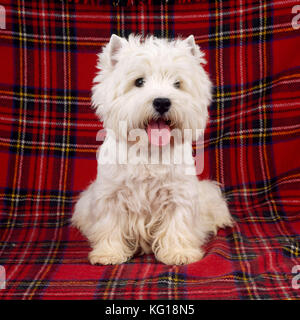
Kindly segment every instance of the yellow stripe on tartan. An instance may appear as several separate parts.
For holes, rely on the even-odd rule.
[[[22,98],[37,98],[41,99],[58,100],[65,100],[69,101],[76,100],[89,102],[91,100],[90,97],[74,97],[70,95],[68,96],[49,95],[45,94],[35,94],[20,92],[8,91],[4,90],[0,90],[0,94],[12,95],[12,96],[16,95]]]
[[[269,184],[267,188],[263,187],[250,188],[234,189],[234,192],[230,191],[226,193],[225,191],[225,195],[231,194],[235,192],[243,192],[247,191],[252,192],[258,191],[257,192],[265,190],[268,191],[273,187],[287,180],[290,180],[294,178],[300,178],[300,174],[296,174],[285,177],[281,178],[282,179],[277,179],[275,183]],[[274,199],[271,199],[271,202],[275,202]]]
[[[290,74],[292,75],[283,76],[273,81],[267,82],[266,81],[262,84],[255,86],[250,87],[252,88],[245,89],[238,91],[231,91],[227,93],[222,94],[216,94],[215,96],[216,98],[225,97],[229,97],[235,95],[242,95],[242,94],[251,92],[255,90],[265,88],[271,85],[271,86],[283,80],[286,80],[300,78],[300,74]]]
[[[106,285],[105,292],[103,293],[105,296],[104,300],[107,300],[107,297],[112,293],[110,292],[111,290],[112,283],[115,279],[115,275],[120,266],[118,265],[114,265],[116,266],[113,266],[112,270],[111,275]]]
[[[216,165],[216,179],[219,183],[220,181],[220,171],[219,173],[220,168],[219,163],[220,159],[219,154],[218,143],[221,141],[219,136],[220,134],[220,124],[221,123],[217,122],[217,137],[218,137],[215,145]],[[216,70],[216,94],[218,97],[219,93],[220,84],[219,77],[220,77],[219,70],[219,53],[218,38],[215,38],[216,52],[216,64],[215,62]],[[216,16],[215,23],[215,31],[217,35],[219,31],[218,26],[218,1],[216,0],[215,3]],[[216,101],[217,103],[217,118],[220,118],[220,101]]]
[[[238,33],[235,35],[221,36],[215,35],[217,36],[212,36],[208,38],[199,39],[195,42],[197,42],[197,44],[206,43],[210,40],[212,41],[223,40],[244,39],[253,37],[257,37],[262,35],[266,35],[278,33],[283,32],[285,33],[290,31],[292,32],[296,31],[292,27],[288,28],[285,28],[277,29],[261,32],[248,32],[246,31],[243,33],[242,34]]]
[[[67,187],[68,167],[68,155],[70,151],[70,149],[68,146],[70,143],[70,139],[71,133],[70,135],[71,119],[71,104],[68,103],[67,118],[66,134],[67,140],[66,145],[67,147],[65,151],[65,168],[64,172],[65,174],[62,193],[66,192]],[[72,56],[71,48],[70,35],[69,33],[70,29],[69,16],[67,13],[66,25],[67,39],[67,43],[68,49],[67,51],[68,55],[67,60],[68,64],[67,67],[69,83],[69,91],[67,92],[70,92],[72,88],[71,65],[71,54]],[[62,202],[62,216],[64,215],[65,203],[66,202]],[[62,237],[62,230],[60,227],[59,232],[59,239],[63,238]],[[66,5],[66,10],[68,14],[69,8],[69,6],[67,2]],[[70,101],[71,95],[70,95],[68,96],[67,97],[67,101]],[[57,254],[58,250],[58,244],[56,247],[55,254]]]
[[[219,90],[214,96],[214,100],[215,99],[226,97],[231,97],[245,93],[249,93],[256,90],[265,88],[269,86],[271,86],[278,83],[283,80],[287,80],[296,79],[300,78],[300,74],[298,73],[294,74],[283,76],[275,80],[267,82],[265,82],[259,85],[253,86],[247,89],[245,89],[238,91],[231,91],[222,93],[221,94]],[[12,96],[16,95],[23,98],[33,98],[33,99],[37,98],[41,99],[58,100],[65,100],[63,99],[70,101],[74,100],[75,101],[81,101],[90,102],[90,97],[74,97],[70,95],[65,97],[63,96],[53,95],[39,94],[35,94],[20,92],[8,91],[4,90],[0,90],[0,94],[12,95]]]
[[[221,39],[221,37],[217,37],[215,38],[216,46],[216,91],[216,96],[219,97],[223,96],[220,92],[220,81],[219,77],[221,76],[220,74],[219,65],[220,61],[219,60],[219,48],[220,50],[218,43]],[[221,166],[219,164],[220,159],[218,146],[220,141],[221,141],[220,132],[220,122],[217,122],[217,135],[218,137],[215,144],[216,146],[216,181],[220,181],[221,170]],[[240,263],[243,275],[243,278],[242,278],[247,290],[250,297],[252,297],[251,291],[248,285],[247,286],[248,280],[245,275],[246,273],[244,266],[242,263]],[[246,259],[243,259],[240,250],[238,241],[236,241],[236,234],[237,233],[233,232],[233,236],[235,241],[235,245],[238,259],[236,260],[243,261]],[[219,31],[218,26],[218,6],[219,2],[215,1],[216,14],[215,31],[217,35]],[[219,100],[216,100],[217,108],[217,118],[220,118],[221,112],[221,104]]]
[[[270,203],[272,209],[271,209],[275,214],[275,218],[279,222],[275,224],[277,228],[278,228],[280,233],[287,235],[290,233],[286,230],[285,225],[278,211],[276,203],[273,198],[272,193],[268,193],[269,199],[271,200]],[[265,140],[264,138],[262,147],[263,149],[263,153],[264,155],[263,160],[265,164],[265,169],[267,177],[267,181],[270,182],[271,180],[270,168],[269,167],[268,160],[269,160],[267,152],[267,145]],[[266,34],[264,31],[263,35],[262,44],[263,55],[264,69],[263,79],[266,79],[267,73],[267,60],[266,38]],[[262,99],[262,106],[263,104],[262,112],[263,118],[264,128],[267,128],[267,117],[268,117],[266,108],[265,107],[265,92],[263,92]],[[263,23],[264,21],[264,27],[267,26],[267,10],[264,10]],[[290,297],[288,295],[281,285],[281,284],[278,286],[283,289],[282,290],[283,294],[288,298]],[[279,229],[281,225],[283,232]],[[263,137],[265,138],[264,134]]]
[[[267,31],[261,32],[244,32],[242,35],[240,34],[224,36],[212,36],[208,38],[198,39],[196,44],[206,43],[209,41],[215,41],[226,40],[239,39],[255,37],[262,35],[266,35],[278,33],[282,32],[284,33],[289,32],[295,32],[292,26],[291,28],[284,28]],[[92,46],[96,47],[103,46],[108,42],[106,41],[92,41],[94,42],[76,40],[74,41],[70,40],[69,42],[71,45],[82,46],[86,47],[87,46]],[[59,44],[63,45],[64,41],[57,40],[37,39],[31,39],[29,34],[26,40],[28,42],[52,44],[55,45]],[[8,36],[4,34],[0,34],[0,39],[5,39],[18,41],[22,41],[25,39],[21,36]]]
[[[228,281],[243,280],[243,277],[236,275],[225,275],[223,276],[218,276],[211,278],[199,278],[194,280],[192,279],[182,279],[178,278],[178,282],[182,284],[186,284],[187,286],[195,284],[195,285],[223,281]],[[167,277],[160,277],[155,279],[152,278],[136,280],[124,280],[120,279],[118,284],[122,286],[127,285],[134,285],[139,286],[139,280],[143,284],[145,283],[150,284],[156,284],[160,281],[169,281],[174,279]],[[61,286],[81,284],[86,285],[91,285],[95,286],[97,284],[106,285],[107,281],[103,280],[95,281],[90,280],[82,281],[72,281],[74,280],[67,281],[61,280],[63,281],[57,281],[56,283],[58,287]],[[292,279],[292,275],[284,274],[280,275],[267,273],[262,273],[256,276],[267,279],[280,280],[285,280]],[[110,292],[105,292],[104,295],[110,295]]]
[[[234,192],[230,191],[230,192],[225,193],[225,195],[231,194],[237,192],[257,192],[265,190],[268,191],[273,187],[282,182],[290,180],[296,178],[300,178],[300,174],[294,174],[296,175],[292,175],[279,179],[275,182],[271,184],[269,184],[268,188],[263,187],[259,188],[251,188],[235,189]],[[15,195],[14,193],[10,194],[6,193],[2,193],[1,195],[0,193],[0,197],[9,197],[19,199],[26,198],[30,198],[30,197],[34,199],[40,198],[45,199],[59,199],[61,198],[65,200],[74,198],[73,197],[73,196],[68,197],[66,196],[43,195],[41,195],[37,196],[33,194],[21,195]],[[274,202],[274,199],[270,201]],[[258,240],[261,238],[257,238]]]
[[[117,33],[119,37],[121,34],[120,19],[120,8],[121,7],[117,6],[117,16],[116,14],[117,22]]]
[[[298,133],[300,132],[300,127],[299,129],[282,131],[266,133],[262,134],[255,134],[251,133],[244,135],[239,135],[220,137],[216,139],[212,139],[210,142],[209,140],[204,143],[204,146],[198,147],[200,146],[195,146],[194,149],[197,150],[202,150],[206,148],[210,145],[216,144],[217,143],[221,140],[225,140],[225,141],[229,140],[230,141],[234,140],[238,140],[242,138],[247,138],[245,139],[254,138],[264,137],[275,136],[281,136]]]
[[[285,225],[279,213],[275,202],[271,193],[269,195],[271,202],[270,202],[274,210],[276,217],[276,218],[281,226],[285,234],[285,235],[289,235],[289,233],[286,229]],[[268,162],[267,145],[265,140],[263,143],[263,147],[264,159],[267,177],[267,181],[271,181],[271,176],[269,167]],[[263,46],[264,70],[264,79],[266,79],[267,71],[267,61],[266,38],[266,32],[263,32],[264,37],[262,41],[263,41]],[[266,108],[262,108],[262,111],[264,119],[263,118],[264,124],[264,128],[267,128],[267,112]],[[264,26],[268,25],[267,24],[267,10],[265,10],[264,13]],[[265,106],[265,93],[262,97],[262,105]],[[278,135],[278,133],[274,133],[274,135]],[[262,136],[265,138],[265,135]],[[287,132],[284,133],[287,134]],[[298,131],[297,129],[296,132]]]
[[[81,45],[86,47],[87,46],[94,46],[98,48],[99,46],[103,46],[108,42],[106,41],[93,41],[95,42],[73,41],[69,40],[67,44],[79,46]],[[30,35],[29,38],[26,38],[27,43],[28,42],[38,43],[54,45],[58,45],[58,44],[62,45],[66,43],[65,41],[56,40],[38,39],[30,39]],[[26,37],[16,36],[8,36],[1,34],[0,37],[0,39],[5,39],[17,41],[23,41],[25,38]]]
[[[80,152],[84,153],[86,152],[91,153],[95,153],[96,152],[98,147],[93,148],[95,149],[76,148],[65,147],[63,148],[55,147],[45,146],[27,145],[29,146],[24,145],[23,144],[22,149],[33,150],[41,150],[58,151],[62,151],[60,152],[67,150],[67,152]],[[13,143],[8,143],[0,142],[0,146],[12,147],[16,147],[17,149],[21,146],[18,144],[14,145]]]
[[[264,223],[276,222],[280,220],[276,217],[275,218],[269,217],[252,217],[250,218],[237,218],[237,222],[266,222]],[[291,221],[295,221],[299,218],[290,217],[286,217],[285,220]]]
[[[178,277],[178,266],[175,266],[174,271],[174,290],[173,295],[174,293],[174,299],[177,300],[179,299],[178,290],[178,284],[180,281],[180,279]]]
[[[55,258],[58,252],[60,244],[62,237],[63,229],[58,224],[58,232],[57,239],[55,242],[55,246],[52,252],[50,260],[48,261],[48,265],[43,272],[40,277],[32,291],[29,297],[31,300],[34,295],[40,284],[46,276],[51,269],[53,264],[55,263]],[[71,55],[69,36],[69,25],[68,14],[66,14],[66,27],[67,39],[66,43],[69,48],[65,51],[70,55],[66,58],[68,64],[67,69],[69,82],[68,93],[71,89],[71,60],[70,53]],[[63,162],[65,158],[65,164],[63,170],[64,174],[65,174],[62,191],[63,193],[66,189],[66,185],[68,170],[68,159],[69,147],[61,149],[65,152],[66,156],[61,158]],[[70,140],[70,119],[71,107],[68,103],[69,108],[67,112],[67,117],[68,125],[66,126],[67,130],[66,134],[67,140],[66,146],[68,145]],[[59,219],[61,219],[64,215],[65,203],[63,200],[62,202]],[[67,102],[70,101],[70,95],[66,97]],[[68,2],[66,2],[66,10],[68,13]]]
[[[238,280],[243,280],[243,278],[237,275],[226,275],[224,276],[218,276],[211,278],[200,278],[195,280],[191,279],[190,280],[184,279],[178,279],[178,283],[179,282],[188,286],[190,285],[194,285],[198,286],[200,284],[204,284],[216,282],[226,281],[226,282]],[[105,280],[101,281],[97,280],[86,280],[82,281],[70,280],[71,281],[65,280],[59,280],[54,282],[57,287],[78,285],[83,286],[92,286],[94,287],[99,284],[104,285],[108,283]],[[168,281],[171,279],[168,277],[160,277],[156,279],[142,279],[138,281],[136,280],[124,280],[120,279],[118,283],[122,286],[127,285],[125,284],[138,286],[141,284],[138,282],[150,284],[156,284],[160,281]],[[264,279],[281,280],[290,280],[294,277],[292,275],[284,274],[280,275],[267,273],[263,273],[254,275]],[[26,286],[26,285],[30,284],[31,280],[21,280],[22,284]],[[19,282],[13,286],[15,287],[19,286]],[[110,295],[110,293],[103,293],[103,295]],[[43,284],[47,284],[47,280],[45,280]]]
[[[209,252],[212,253],[213,253],[218,255],[222,257],[228,259],[226,260],[237,261],[243,261],[247,260],[248,261],[257,259],[257,255],[255,254],[249,254],[246,259],[240,255],[235,256],[227,254],[223,251],[218,249],[214,249]]]
[[[22,126],[23,125],[20,125],[18,129],[18,137],[17,150],[15,160],[15,166],[13,180],[12,186],[12,190],[14,191],[17,187],[16,182],[18,174],[19,154],[20,145],[19,142],[21,138]],[[19,46],[20,60],[20,90],[22,90],[22,85],[24,77],[23,72],[23,45],[21,42]],[[18,0],[18,14],[19,32],[22,33],[21,9],[20,1],[21,0]],[[22,110],[23,106],[23,100],[21,97],[19,105],[19,123],[21,124],[23,114]],[[8,222],[11,221],[12,216],[14,211],[15,203],[13,200],[10,205],[9,215],[8,220]],[[6,228],[4,231],[3,235],[3,239],[5,239],[10,229]],[[17,196],[13,193],[13,197]],[[14,225],[15,224],[10,225],[13,227]]]
[[[52,226],[59,227],[69,226],[70,223],[67,219],[66,221],[62,220],[59,223],[55,222],[45,222],[39,225],[39,227],[44,226],[49,226],[54,227]],[[22,223],[17,223],[18,226],[18,224],[22,227],[25,227],[26,225],[32,228],[32,223],[27,222],[25,223],[22,222]],[[48,261],[52,264],[54,263],[50,261],[56,261],[55,257]],[[9,227],[13,225],[15,226],[17,224],[13,224],[9,223],[8,222],[7,227]],[[39,282],[40,280],[40,279],[36,281]],[[35,260],[37,263],[38,258],[37,260]],[[36,282],[33,284],[36,285]],[[1,227],[0,230],[2,229]]]
[[[212,141],[207,141],[204,146],[205,147],[208,145],[215,144],[221,140],[237,140],[243,138],[249,139],[250,138],[258,138],[264,136],[262,137],[277,136],[283,136],[283,135],[299,133],[300,132],[300,128],[298,129],[292,130],[288,130],[281,132],[282,131],[266,133],[261,134],[251,133],[251,132],[248,134],[240,134],[232,136],[230,136],[220,137],[216,139],[212,139]],[[195,147],[197,150],[197,148],[202,149],[202,147]]]
[[[253,296],[250,287],[248,286],[249,280],[248,276],[247,278],[246,275],[246,271],[243,264],[241,262],[240,264],[242,271],[243,276],[241,277],[239,277],[235,276],[235,278],[242,280],[245,285],[248,292],[250,298],[254,297]],[[233,231],[233,237],[237,254],[237,259],[234,259],[240,261],[245,261],[246,259],[242,257],[242,255],[239,246],[240,240],[237,232]],[[231,256],[230,260],[233,260]]]
[[[5,193],[1,193],[0,196],[1,197],[5,198],[10,197],[14,199],[24,199],[29,198],[26,200],[39,199],[62,199],[64,200],[71,199],[74,197],[72,196],[64,196],[46,195],[32,195],[34,194],[18,195]]]
[[[70,92],[72,88],[71,67],[71,46],[69,30],[70,30],[68,9],[68,3],[66,3],[66,12],[67,10],[66,19],[67,44],[68,48],[67,53],[69,54],[67,58],[68,65],[67,66],[69,85],[68,92]],[[65,154],[65,167],[63,171],[65,175],[64,180],[62,193],[65,193],[67,188],[68,167],[68,155],[70,151],[70,147],[66,147]],[[67,118],[66,134],[67,140],[66,145],[68,146],[70,144],[70,135],[71,113],[71,104],[68,102]],[[56,245],[53,251],[52,257],[56,257],[59,251],[60,243],[63,233],[63,228],[58,228],[58,241],[56,241]],[[63,222],[64,215],[65,209],[65,201],[62,201],[61,213],[60,218],[62,224]],[[42,278],[45,278],[53,263],[54,263],[53,258],[50,260],[50,264],[44,274]],[[67,102],[71,101],[70,100],[71,96],[69,95],[67,98]]]
[[[242,271],[243,276],[242,277],[243,282],[247,290],[250,300],[251,298],[252,300],[253,296],[252,290],[254,290],[252,283],[249,283],[249,279],[250,278],[246,277],[247,271],[247,266],[246,266],[242,263],[240,263],[240,264]],[[237,255],[240,261],[245,261],[247,260],[243,258],[244,252],[242,253],[237,240],[237,232],[236,234],[234,230],[234,239],[236,243]],[[243,35],[238,38],[240,39],[240,42],[238,45],[240,50],[240,55],[243,55],[243,47],[242,42],[244,38],[243,36],[246,33],[241,31],[239,28],[239,35]],[[240,76],[242,81],[242,90],[240,90],[241,94],[241,98],[242,98],[245,91],[244,86],[244,78],[243,80],[244,73],[242,72],[244,67],[243,65],[243,61],[239,62],[242,64],[241,68],[241,72]],[[242,157],[243,147],[243,143],[245,136],[246,135],[240,135],[239,139],[241,144],[241,152],[240,157]],[[242,14],[239,18],[241,21],[243,18]],[[243,169],[241,169],[242,171],[242,177],[243,175]],[[241,243],[241,246],[243,246],[243,243]],[[242,181],[243,183],[244,185],[244,181]],[[241,24],[240,27],[241,29]]]
[[[293,130],[289,130],[281,132],[280,131],[276,132],[260,134],[255,134],[249,133],[251,134],[238,135],[227,137],[221,137],[216,139],[212,142],[208,141],[205,145],[205,146],[213,144],[216,144],[222,140],[223,141],[230,141],[234,140],[254,138],[274,136],[281,136],[293,134],[300,133],[300,128]],[[33,150],[41,150],[58,151],[62,151],[67,150],[67,152],[78,152],[86,153],[84,152],[91,153],[95,153],[98,147],[97,145],[95,148],[81,148],[67,147],[67,148],[48,146],[27,145],[23,145],[22,144],[22,149]],[[0,140],[0,146],[20,148],[21,146],[19,143],[15,144],[6,142],[1,142]],[[196,149],[198,148],[200,147],[196,147]]]
[[[71,65],[71,54],[72,54],[71,50],[70,33],[69,35],[70,26],[68,17],[69,17],[68,11],[69,9],[68,3],[66,3],[66,10],[67,12],[66,17],[67,17],[66,21],[67,43],[68,48],[67,52],[69,55],[67,58],[68,65],[67,66],[68,75],[69,83],[69,91],[67,92],[70,92],[72,88]],[[62,193],[65,193],[67,188],[68,167],[68,155],[70,151],[70,148],[66,147],[65,158],[65,168],[63,171],[65,174],[65,178],[64,180]],[[66,131],[67,140],[66,145],[68,146],[70,143],[70,139],[71,133],[70,135],[71,119],[71,105],[72,104],[68,103],[67,118],[67,124],[66,128],[67,132]],[[58,239],[59,239],[56,243],[56,247],[54,248],[53,257],[56,257],[57,253],[59,252],[60,242],[62,238],[63,234],[63,228],[58,228]],[[62,204],[62,208],[60,217],[61,221],[62,224],[63,222],[64,215],[65,209],[65,201],[63,201]],[[49,265],[48,269],[45,273],[44,276],[45,278],[47,274],[50,269],[51,265]],[[69,102],[71,97],[71,95],[67,96],[67,102]],[[53,263],[52,261],[51,264]]]
[[[173,288],[171,287],[171,294],[175,295],[174,296],[174,300],[178,300],[178,292],[177,283],[181,281],[180,280],[178,277],[178,272],[177,266],[174,267],[175,271],[170,271],[174,273],[173,277],[172,275],[165,278],[160,276],[159,281],[164,280],[166,280],[167,283],[171,283],[172,286],[173,284]],[[170,288],[168,288],[169,289],[170,291]]]
[[[289,247],[284,247],[283,250],[288,251],[292,256],[299,257],[300,255],[300,251],[299,247],[287,248]]]

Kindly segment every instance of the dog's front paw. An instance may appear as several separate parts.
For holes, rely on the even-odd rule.
[[[201,260],[204,254],[204,252],[200,249],[182,249],[180,250],[160,250],[156,253],[156,257],[157,259],[165,264],[170,265],[183,265],[192,263]]]
[[[109,254],[105,253],[102,253],[97,250],[94,250],[89,253],[89,260],[91,264],[96,265],[96,264],[109,265],[121,264],[127,261],[130,257],[123,254],[113,253]]]

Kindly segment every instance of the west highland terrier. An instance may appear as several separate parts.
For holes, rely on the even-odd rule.
[[[195,142],[205,127],[208,117],[208,109],[211,99],[211,82],[202,65],[206,62],[203,54],[191,35],[187,39],[167,40],[151,36],[144,39],[138,36],[130,36],[128,40],[113,35],[99,56],[98,73],[94,80],[92,103],[106,130],[105,140],[99,149],[97,178],[81,195],[76,205],[72,221],[90,241],[92,248],[88,258],[92,264],[120,264],[125,262],[136,253],[154,253],[158,260],[169,265],[187,264],[200,260],[204,254],[202,247],[210,234],[216,234],[217,230],[233,224],[226,202],[217,183],[207,180],[199,181],[193,164],[194,175],[186,170],[193,162],[192,149],[192,138]],[[151,162],[151,158],[154,154],[158,155],[158,163]],[[185,139],[184,131],[191,131],[190,139]],[[190,161],[179,162],[183,153]],[[162,158],[167,151],[169,163]],[[116,153],[123,158],[116,160]],[[175,139],[174,131],[180,137]]]

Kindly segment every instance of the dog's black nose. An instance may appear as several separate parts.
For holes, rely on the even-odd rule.
[[[170,109],[171,103],[170,99],[166,98],[155,98],[153,101],[153,105],[156,111],[160,113],[161,115],[168,111]]]

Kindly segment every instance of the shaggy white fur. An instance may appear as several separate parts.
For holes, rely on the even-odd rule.
[[[200,260],[204,254],[201,246],[206,241],[209,234],[215,234],[218,228],[232,226],[233,221],[229,213],[228,208],[217,183],[208,180],[199,181],[196,175],[187,175],[185,170],[188,164],[175,164],[172,157],[177,153],[174,142],[170,142],[171,155],[169,164],[150,164],[152,146],[148,139],[140,139],[137,144],[140,150],[149,151],[142,159],[136,153],[129,150],[137,142],[127,141],[131,130],[140,129],[145,132],[152,121],[164,121],[167,128],[181,130],[192,129],[193,139],[197,139],[199,134],[195,129],[204,129],[208,118],[207,108],[211,99],[211,81],[201,65],[206,62],[192,35],[184,40],[180,39],[172,41],[150,37],[142,39],[138,36],[130,36],[128,40],[112,35],[110,41],[99,56],[99,72],[95,79],[92,98],[94,108],[108,130],[106,138],[99,151],[97,179],[81,194],[75,208],[72,223],[88,238],[93,249],[88,256],[92,264],[119,264],[125,262],[137,252],[144,253],[154,252],[157,259],[166,264],[187,264]],[[111,163],[104,164],[100,159],[104,150],[118,146],[125,141],[128,152],[128,160],[125,164]],[[169,110],[160,115],[154,107],[154,98],[163,97],[170,100]],[[120,120],[127,123],[127,134],[112,135],[111,132],[119,133]],[[192,161],[192,147],[190,142],[181,141],[189,155]],[[165,149],[160,147],[162,154]]]

